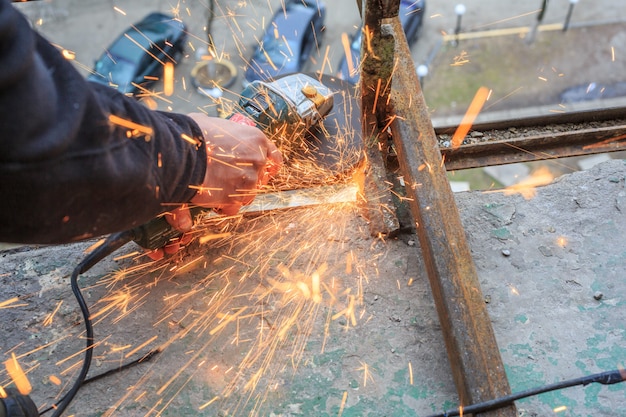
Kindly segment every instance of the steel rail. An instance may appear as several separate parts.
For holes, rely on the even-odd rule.
[[[440,149],[448,171],[522,162],[527,162],[621,151],[626,150],[626,107],[610,107],[596,109],[575,111],[564,113],[553,113],[510,120],[501,120],[477,123],[472,126],[472,131],[480,132],[483,137],[478,143],[465,144],[455,149],[441,146]],[[456,129],[455,124],[435,127],[435,132],[439,135],[452,134]],[[532,134],[519,134],[518,129],[532,130]],[[602,127],[589,127],[596,123],[602,123]]]
[[[455,149],[444,147],[440,148],[446,167],[448,171],[524,162],[538,161],[621,151],[626,150],[626,124],[620,124],[615,126],[556,132],[550,129],[545,129],[541,132],[531,136],[500,140],[489,139],[489,137],[497,138],[501,132],[496,131],[480,132],[488,138],[478,143],[463,145]]]

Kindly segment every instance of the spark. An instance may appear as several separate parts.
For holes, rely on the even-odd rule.
[[[63,303],[63,300],[62,300],[58,302],[56,307],[53,311],[53,312],[49,314],[46,318],[43,323],[44,326],[48,326],[51,325],[54,317]]]
[[[64,48],[61,52],[64,58],[68,60],[75,60],[76,56],[76,53],[72,51],[65,49]]]
[[[555,413],[559,413],[567,410],[567,406],[563,405],[562,405],[553,409],[554,414]]]
[[[184,133],[182,133],[181,136],[182,139],[188,142],[193,145],[198,146],[202,144],[202,142],[198,139],[190,136]]]
[[[534,198],[537,191],[537,187],[543,186],[551,183],[554,177],[547,167],[541,167],[530,175],[528,178],[524,179],[518,183],[505,188],[502,192],[506,195],[520,194],[527,200]],[[497,189],[492,191],[498,191]]]
[[[462,51],[459,55],[454,57],[454,62],[449,65],[454,66],[461,66],[465,64],[470,62],[468,58],[468,54],[466,51]]]
[[[153,133],[153,129],[151,127],[142,125],[123,118],[112,114],[109,117],[109,121],[114,124],[123,127],[127,128],[131,131],[136,131],[144,134],[150,137]]]
[[[4,362],[5,368],[8,374],[14,383],[21,395],[28,395],[32,391],[32,387],[27,377],[22,368],[18,362],[14,352],[12,353],[10,359],[8,359]]]
[[[361,363],[361,367],[356,370],[359,371],[363,371],[363,387],[366,387],[368,379],[369,380],[373,382],[374,381],[373,376],[370,370],[370,368],[368,364],[362,361],[360,361]]]
[[[476,118],[481,111],[483,106],[486,101],[490,91],[485,87],[480,87],[476,93],[465,114],[462,120],[454,134],[452,140],[452,149],[456,149],[460,147],[464,139],[468,133]]]
[[[346,392],[345,390],[342,396],[342,400],[340,406],[340,408],[338,413],[338,417],[341,417],[347,400],[348,394],[347,390]]]
[[[50,375],[48,378],[49,381],[51,382],[55,385],[61,385],[61,381],[58,376],[54,375]]]
[[[113,9],[117,12],[123,15],[124,16],[126,16],[126,12],[119,8],[120,7],[114,6]]]
[[[211,404],[219,399],[219,396],[216,396],[204,404],[199,407],[199,410],[202,410]]]
[[[410,385],[414,385],[413,372],[412,364],[410,361],[408,364],[409,371],[409,375]]]
[[[125,358],[128,358],[132,356],[139,351],[157,339],[159,337],[156,335],[154,336],[138,346],[136,348],[125,354]]]
[[[19,307],[23,306],[27,306],[27,304],[20,304],[10,305],[19,301],[19,297],[16,297],[0,302],[0,309],[11,308]]]

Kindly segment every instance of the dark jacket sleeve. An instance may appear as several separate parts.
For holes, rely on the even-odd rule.
[[[20,243],[58,243],[74,241],[128,229],[145,222],[176,205],[189,201],[196,192],[189,186],[202,183],[206,167],[206,152],[201,131],[195,122],[183,115],[150,111],[142,105],[108,87],[86,82],[70,63],[62,57],[58,50],[33,31],[24,17],[6,0],[0,0],[0,241]],[[120,124],[115,117],[142,126],[138,129]]]

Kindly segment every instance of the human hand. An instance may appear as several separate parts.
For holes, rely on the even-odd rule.
[[[210,117],[201,113],[188,114],[199,126],[204,134],[207,151],[207,167],[204,180],[197,193],[191,200],[191,204],[211,208],[222,215],[235,215],[242,206],[250,204],[261,186],[266,184],[272,176],[276,174],[282,165],[282,156],[274,144],[257,128],[220,118]],[[193,227],[193,220],[187,207],[184,205],[165,215],[168,223],[181,232],[188,232]],[[161,259],[164,255],[177,252],[182,244],[188,243],[190,237],[184,234],[180,239],[147,254],[153,259]]]

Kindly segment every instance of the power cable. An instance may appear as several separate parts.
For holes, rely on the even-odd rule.
[[[459,416],[463,414],[475,414],[502,408],[512,404],[517,400],[556,390],[562,389],[579,385],[585,386],[592,383],[599,383],[605,385],[610,385],[622,382],[626,380],[626,370],[620,369],[608,371],[559,382],[534,388],[505,396],[492,400],[483,402],[446,411],[442,413],[426,416],[429,417],[446,417]]]

